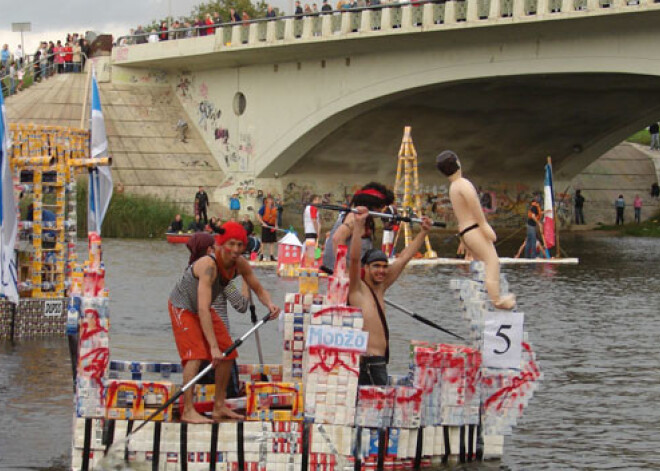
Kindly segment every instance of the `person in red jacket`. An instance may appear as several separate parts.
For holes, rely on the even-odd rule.
[[[215,29],[213,26],[214,22],[211,16],[211,14],[206,14],[206,18],[205,19],[204,24],[209,27],[206,28],[206,35],[212,35],[215,33]]]
[[[73,69],[73,49],[70,42],[67,42],[64,48],[64,72],[71,72]]]

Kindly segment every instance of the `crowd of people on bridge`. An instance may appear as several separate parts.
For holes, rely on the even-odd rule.
[[[61,73],[75,73],[84,71],[85,62],[91,51],[89,43],[82,34],[69,33],[65,40],[41,41],[35,53],[31,55],[25,53],[19,43],[13,50],[5,43],[0,50],[0,80],[3,96],[13,95],[23,90],[25,82],[29,76],[35,83]]]
[[[135,29],[131,29],[128,36],[120,38],[118,46],[152,43],[163,41],[213,35],[218,27],[229,24],[244,24],[254,19],[245,11],[238,12],[234,8],[230,8],[228,17],[224,18],[219,12],[208,13],[194,17],[176,19],[168,26],[167,20],[158,25],[146,27],[139,25]],[[300,0],[296,0],[293,14],[296,18],[301,19],[306,16],[314,16],[360,8],[376,7],[386,3],[404,3],[396,0],[381,3],[381,0],[338,0],[335,8],[326,0],[319,2],[301,4]],[[264,19],[272,19],[285,15],[268,3]]]

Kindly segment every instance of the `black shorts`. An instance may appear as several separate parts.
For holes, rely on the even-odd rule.
[[[316,233],[305,233],[305,239],[310,239],[317,240],[318,236]]]
[[[273,243],[277,241],[276,235],[276,231],[277,230],[264,227],[262,229],[262,235],[261,239],[262,243]]]

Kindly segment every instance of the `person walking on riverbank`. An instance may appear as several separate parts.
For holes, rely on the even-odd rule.
[[[649,127],[649,131],[651,138],[650,146],[650,150],[660,150],[660,126],[657,122],[653,122]]]
[[[254,292],[263,305],[269,309],[272,320],[279,315],[280,308],[273,303],[269,294],[258,281],[248,262],[241,256],[248,240],[245,231],[239,223],[229,222],[223,225],[224,232],[219,236],[215,244],[208,245],[209,234],[196,234],[191,256],[191,263],[186,269],[169,296],[168,307],[176,344],[183,366],[183,381],[186,385],[196,376],[203,360],[211,361],[215,368],[215,400],[211,419],[201,415],[194,408],[192,387],[186,390],[183,397],[184,407],[181,421],[191,423],[208,423],[220,421],[224,418],[243,420],[243,417],[229,410],[225,404],[226,391],[231,372],[232,362],[237,356],[237,350],[226,356],[222,352],[231,346],[232,341],[226,326],[211,304],[236,276],[241,275],[244,281]],[[201,249],[205,254],[195,261],[192,255]],[[206,238],[206,251],[197,247]]]
[[[615,201],[616,217],[616,225],[623,225],[624,223],[624,216],[625,202],[624,198],[622,194],[621,193]]]
[[[237,222],[238,222],[239,214],[241,208],[240,201],[239,197],[237,193],[235,193],[230,197],[229,206],[231,217]]]
[[[208,221],[207,210],[209,203],[208,195],[204,190],[202,186],[199,186],[198,191],[195,195],[195,214],[198,214],[203,221],[205,225]]]
[[[638,193],[637,195],[636,193],[633,204],[634,210],[634,215],[635,221],[637,224],[641,223],[641,218],[642,200]]]
[[[584,225],[585,223],[583,211],[583,207],[585,200],[581,193],[581,189],[577,189],[575,193],[574,200],[575,224],[578,225]]]
[[[263,260],[265,256],[269,255],[271,261],[275,261],[275,249],[277,241],[276,236],[278,213],[277,208],[274,203],[271,195],[268,195],[264,201],[263,205],[260,209],[257,214],[258,219],[262,226],[262,234],[261,238],[262,244],[262,254],[259,260]]]

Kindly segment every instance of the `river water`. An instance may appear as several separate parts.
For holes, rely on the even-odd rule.
[[[545,377],[510,439],[506,441],[503,460],[466,465],[464,469],[627,469],[660,468],[657,433],[660,422],[660,348],[657,341],[660,331],[660,239],[621,238],[604,235],[568,234],[561,241],[569,255],[581,258],[579,266],[508,266],[503,268],[525,314],[525,327]],[[72,417],[72,384],[67,342],[63,338],[0,344],[0,469],[64,470],[69,467]],[[103,248],[111,297],[111,358],[150,361],[178,361],[166,307],[168,293],[188,258],[184,246],[171,246],[162,241],[107,240]],[[468,333],[448,286],[451,278],[465,274],[462,267],[410,267],[388,294],[390,298],[460,334]],[[388,315],[392,340],[392,373],[403,373],[407,368],[407,345],[410,339],[451,342],[449,338],[389,308]],[[286,291],[296,291],[296,284],[276,278],[274,270],[258,270],[258,276],[281,306]],[[260,330],[266,362],[277,363],[281,355],[280,336],[274,323]],[[234,336],[249,329],[249,317],[233,313],[230,321]],[[255,343],[251,338],[240,349],[241,361],[257,363]],[[499,247],[501,256],[512,255],[517,247]]]

